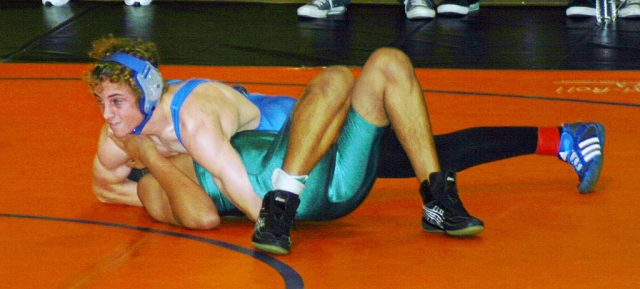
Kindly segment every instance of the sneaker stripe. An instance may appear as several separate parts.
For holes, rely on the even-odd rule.
[[[594,144],[598,144],[599,146],[599,140],[597,137],[593,137],[588,139],[587,139],[579,143],[579,147],[582,149],[588,146]]]
[[[601,154],[601,152],[599,151],[595,151],[593,152],[592,152],[586,155],[585,156],[584,158],[586,162],[590,162],[591,160],[597,156],[600,156]]]
[[[444,217],[443,218],[444,211],[437,206],[432,207],[434,208],[429,208],[423,205],[423,215],[427,220],[435,222],[434,226],[435,225],[440,226],[443,221]]]
[[[595,144],[593,145],[592,145],[582,149],[581,152],[584,155],[586,155],[593,152],[594,151],[601,151],[601,148],[599,144]]]

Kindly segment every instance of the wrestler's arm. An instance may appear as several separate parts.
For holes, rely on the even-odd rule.
[[[239,155],[231,145],[229,137],[224,134],[221,129],[222,126],[215,119],[204,117],[196,117],[197,113],[191,113],[189,117],[181,118],[183,126],[183,142],[187,150],[194,160],[206,169],[213,177],[216,184],[225,196],[252,221],[256,221],[261,207],[262,201],[255,192],[249,180],[247,171]]]
[[[93,181],[92,185],[93,191],[99,201],[104,203],[129,205],[134,206],[142,206],[137,194],[137,183],[128,179],[127,178],[132,169],[126,165],[130,159],[128,155],[115,144],[109,137],[108,127],[105,125],[101,131],[98,144],[98,149],[93,161]]]

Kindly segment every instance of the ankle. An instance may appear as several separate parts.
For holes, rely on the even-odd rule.
[[[292,193],[296,195],[300,195],[305,188],[305,184],[308,177],[307,175],[297,176],[293,176],[278,168],[274,170],[272,177],[272,181],[273,189]]]

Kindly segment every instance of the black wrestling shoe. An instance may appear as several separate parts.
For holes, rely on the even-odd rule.
[[[253,245],[258,249],[267,252],[275,254],[288,254],[292,245],[290,237],[290,229],[300,202],[299,196],[292,193],[280,190],[276,190],[269,192],[265,195],[260,213],[254,229],[252,240]]]
[[[464,207],[458,195],[455,177],[455,173],[451,172],[438,172],[430,174],[430,181],[424,181],[420,188],[420,192],[423,199],[423,209],[422,226],[425,232],[439,233],[444,232],[450,235],[457,236],[470,236],[478,233],[484,229],[484,225],[482,221],[470,215]]]

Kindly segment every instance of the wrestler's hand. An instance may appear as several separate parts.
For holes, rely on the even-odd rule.
[[[153,143],[147,136],[141,135],[128,135],[122,138],[118,138],[113,135],[109,135],[110,139],[121,149],[131,157],[131,161],[126,165],[132,168],[138,169],[142,169],[146,167],[146,166],[142,160],[143,158],[143,154],[151,152],[156,152],[156,149]]]

